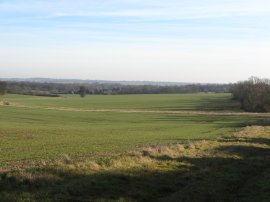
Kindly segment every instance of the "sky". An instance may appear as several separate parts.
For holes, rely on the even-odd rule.
[[[27,78],[36,77],[89,79],[98,80],[135,80],[220,83],[228,83],[246,79],[253,76],[270,78],[270,0],[143,0],[4,0],[0,0],[0,78]]]

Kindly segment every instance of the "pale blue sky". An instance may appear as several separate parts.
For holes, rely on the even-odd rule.
[[[151,80],[197,82],[232,82],[245,79],[252,75],[270,78],[270,0],[143,0],[13,0],[0,0],[0,77],[39,77],[126,80]]]

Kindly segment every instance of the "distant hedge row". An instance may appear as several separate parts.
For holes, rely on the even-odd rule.
[[[144,85],[133,85],[111,84],[95,83],[91,84],[83,83],[48,83],[26,82],[7,82],[7,88],[6,86],[7,93],[23,94],[27,94],[32,95],[38,93],[38,95],[42,94],[46,95],[65,94],[78,94],[82,95],[82,91],[86,94],[109,95],[135,94],[158,94],[181,93],[221,93],[228,92],[231,86],[230,84],[193,84],[178,86],[166,86]]]
[[[251,77],[249,80],[241,82],[237,82],[239,83],[233,85],[231,89],[231,93],[233,94],[233,98],[240,101],[241,105],[241,108],[245,110],[245,111],[254,112],[270,112],[270,80],[268,79],[262,79],[255,77]]]

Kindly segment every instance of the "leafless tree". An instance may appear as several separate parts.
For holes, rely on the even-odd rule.
[[[254,112],[266,112],[270,111],[270,80],[268,79],[261,79],[257,77],[251,77],[248,81],[239,82],[232,87],[231,92],[233,95],[234,99],[239,100],[241,104],[241,106],[244,110]]]

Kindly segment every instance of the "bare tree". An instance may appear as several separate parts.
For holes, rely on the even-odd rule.
[[[241,108],[247,111],[256,112],[266,112],[270,111],[270,80],[268,79],[262,79],[255,77],[251,77],[248,81],[240,82],[239,82],[232,87],[231,92],[233,95],[234,99],[239,100],[241,104]]]

